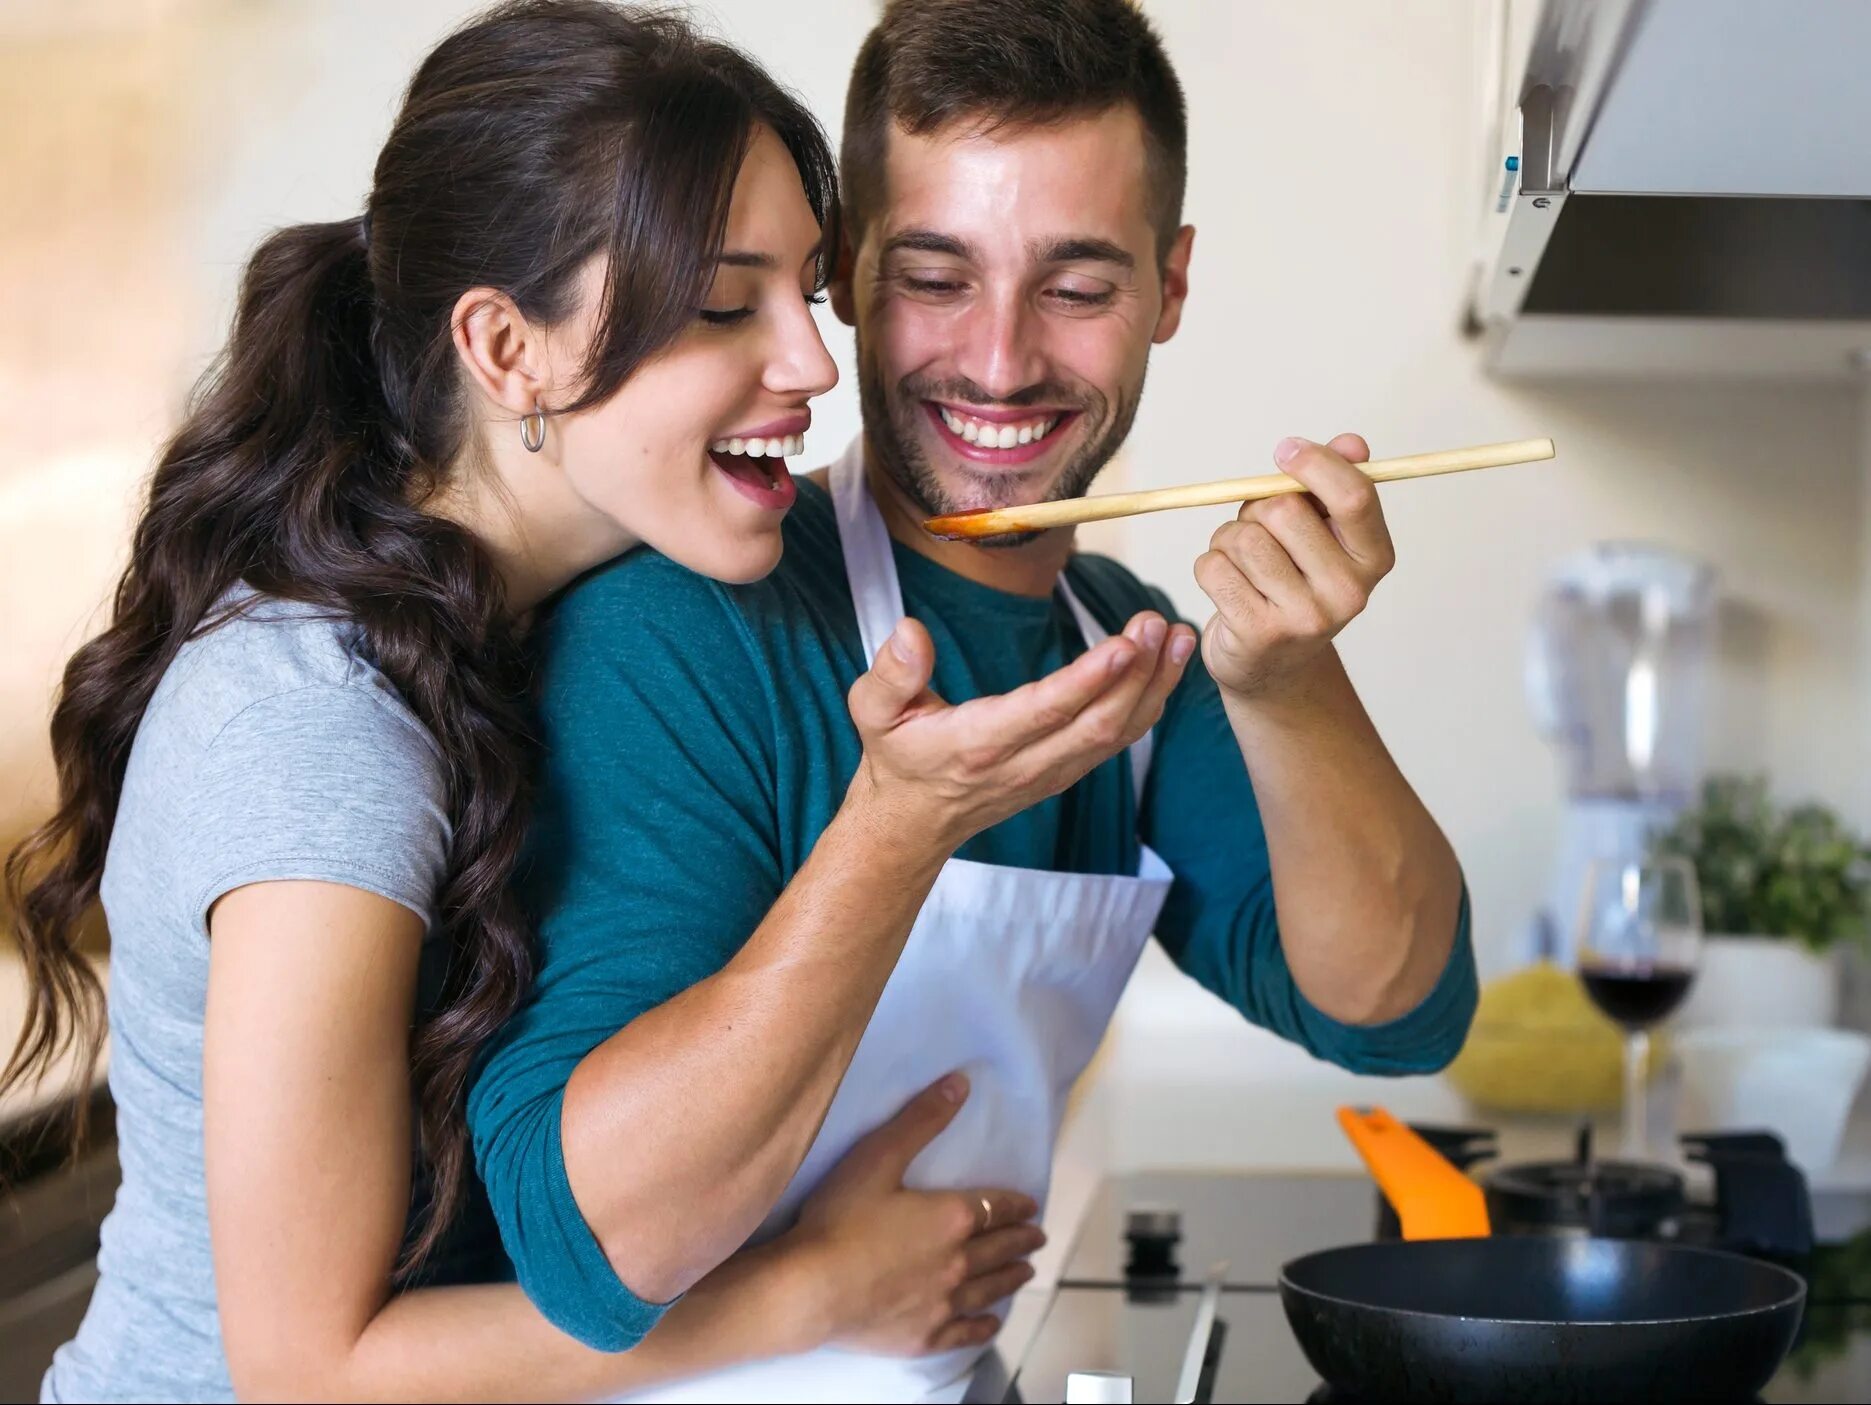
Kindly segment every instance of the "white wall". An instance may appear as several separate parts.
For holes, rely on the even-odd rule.
[[[1548,433],[1561,447],[1556,463],[1396,488],[1387,493],[1401,565],[1343,646],[1373,714],[1466,859],[1485,959],[1494,965],[1538,893],[1555,832],[1558,805],[1550,758],[1530,728],[1518,688],[1522,635],[1544,570],[1561,554],[1596,538],[1646,535],[1705,555],[1719,564],[1739,622],[1717,718],[1714,762],[1768,768],[1785,790],[1823,795],[1871,824],[1863,710],[1871,689],[1871,449],[1849,393],[1766,387],[1507,387],[1483,379],[1456,329],[1473,207],[1476,4],[1447,0],[1401,6],[1374,0],[1150,0],[1189,92],[1193,131],[1190,217],[1198,227],[1191,300],[1183,333],[1157,356],[1124,470],[1135,485],[1259,471],[1280,435],[1359,429],[1381,454]],[[217,27],[208,62],[172,80],[195,85],[200,123],[181,243],[198,285],[172,398],[220,340],[240,261],[266,227],[357,210],[401,86],[424,48],[472,6],[445,0],[394,5],[331,0],[292,8],[175,7],[176,22]],[[712,0],[723,27],[802,92],[835,135],[849,61],[874,11],[870,0]],[[1213,525],[1206,513],[1140,518],[1115,535],[1128,561],[1200,615],[1188,567]],[[814,451],[828,457],[857,423],[848,340],[826,319],[846,379],[819,417]],[[100,583],[91,569],[67,595],[95,601]]]

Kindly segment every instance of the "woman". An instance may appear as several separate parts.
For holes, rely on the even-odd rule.
[[[508,1284],[479,1283],[489,1242],[476,1207],[461,1102],[471,1061],[528,988],[530,937],[509,893],[528,812],[526,614],[575,575],[642,542],[728,582],[755,579],[775,563],[808,401],[836,379],[809,312],[835,232],[831,158],[811,117],[747,58],[670,20],[582,0],[544,0],[498,9],[442,42],[416,73],[380,158],[363,218],[288,228],[265,241],[248,267],[227,352],[159,462],[108,628],[71,659],[53,722],[61,807],[9,860],[8,886],[36,1002],[0,1086],[35,1078],[68,1040],[97,1053],[101,996],[73,941],[99,896],[112,927],[111,1069],[124,1181],[102,1236],[99,1285],[85,1322],[45,1379],[47,1399],[567,1397],[624,1391],[688,1372],[838,1341],[905,1354],[984,1341],[1040,1238],[1025,1196],[990,1192],[991,1233],[975,1233],[973,1197],[904,1192],[900,1171],[952,1115],[966,1084],[945,1079],[846,1160],[785,1237],[734,1258],[700,1282],[636,1351],[607,1356],[558,1333]],[[865,734],[890,801],[910,817],[940,805],[954,756],[894,753],[887,728]],[[803,922],[863,876],[819,871],[789,918]],[[1031,797],[983,778],[983,823]],[[1110,649],[1058,686],[1095,693]]]

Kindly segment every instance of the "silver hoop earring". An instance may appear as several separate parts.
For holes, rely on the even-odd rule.
[[[544,412],[536,405],[533,411],[522,417],[519,423],[520,435],[524,447],[528,452],[538,453],[544,446],[546,429]]]

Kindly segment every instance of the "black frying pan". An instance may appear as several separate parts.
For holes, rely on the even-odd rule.
[[[1338,1118],[1398,1213],[1406,1240],[1363,1243],[1306,1255],[1283,1267],[1280,1290],[1287,1317],[1307,1358],[1336,1393],[1371,1401],[1500,1402],[1698,1401],[1750,1399],[1768,1382],[1792,1346],[1804,1306],[1806,1283],[1787,1269],[1738,1255],[1677,1245],[1599,1238],[1491,1236],[1481,1190],[1417,1135],[1383,1111],[1343,1109]]]
[[[1335,1392],[1370,1401],[1555,1402],[1748,1400],[1775,1372],[1793,1344],[1806,1294],[1804,1281],[1788,1270],[1738,1255],[1674,1245],[1606,1239],[1511,1237],[1364,1243],[1310,1254],[1285,1265],[1280,1284],[1283,1306],[1305,1356]]]

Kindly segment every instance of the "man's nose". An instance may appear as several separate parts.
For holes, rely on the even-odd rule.
[[[1045,378],[1045,363],[1037,319],[1023,298],[1012,296],[978,300],[964,315],[958,331],[957,370],[996,399],[1008,399]]]

